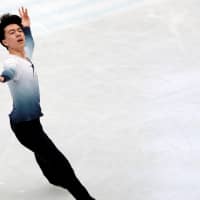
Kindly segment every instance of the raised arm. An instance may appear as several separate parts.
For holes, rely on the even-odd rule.
[[[31,24],[30,19],[27,8],[22,7],[20,8],[19,9],[19,14],[22,20],[22,24],[24,28],[24,32],[26,40],[25,49],[27,55],[30,59],[32,56],[32,55],[34,47],[34,42],[31,31],[30,26]]]
[[[19,10],[19,14],[22,20],[22,25],[25,27],[30,27],[31,22],[30,21],[30,17],[29,17],[27,8],[22,7],[20,8],[19,8],[18,12]]]

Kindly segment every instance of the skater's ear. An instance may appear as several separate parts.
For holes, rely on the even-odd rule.
[[[5,39],[1,41],[1,44],[8,49],[8,44],[6,40],[7,39]]]

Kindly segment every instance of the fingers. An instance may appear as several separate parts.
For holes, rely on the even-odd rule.
[[[28,16],[28,11],[26,7],[25,9],[22,5],[22,7],[18,9],[19,13],[19,14],[21,17],[26,16]]]

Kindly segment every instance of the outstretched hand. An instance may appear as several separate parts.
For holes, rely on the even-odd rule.
[[[29,17],[27,8],[22,7],[20,8],[19,8],[18,12],[19,10],[19,14],[22,20],[22,25],[25,27],[30,27],[30,17]]]
[[[2,76],[0,76],[0,82],[4,82],[4,77]]]

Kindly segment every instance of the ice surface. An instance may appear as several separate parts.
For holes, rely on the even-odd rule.
[[[96,1],[95,9],[102,8],[102,15],[95,17],[91,14],[94,4],[87,1],[87,6],[77,0],[72,2],[83,5],[69,14],[75,16],[87,10],[88,17],[75,23],[72,19],[62,13],[63,21],[57,25],[52,23],[58,16],[47,14],[40,20],[36,13],[38,5],[31,0],[30,8],[36,43],[35,55],[33,59],[38,70],[40,81],[42,105],[45,115],[42,119],[43,125],[49,135],[70,160],[79,177],[93,195],[99,200],[173,200],[200,200],[200,171],[199,148],[200,112],[199,101],[200,71],[199,52],[200,48],[199,25],[200,25],[199,2],[195,0],[131,1],[125,1],[129,6],[103,13],[109,3],[105,1]],[[1,84],[0,118],[1,122],[0,131],[1,135],[0,148],[0,198],[4,200],[12,199],[49,200],[57,200],[72,199],[69,193],[49,185],[40,173],[31,153],[20,145],[10,130],[7,115],[11,106],[11,102],[7,87]],[[41,12],[48,13],[48,9],[43,6],[37,11]],[[56,9],[49,0],[49,9]],[[113,1],[113,5],[119,5],[120,1]],[[45,29],[36,29],[40,24]],[[52,24],[47,20],[51,15]],[[2,58],[5,53],[2,48],[1,52]],[[68,7],[74,4],[68,1]],[[57,1],[63,6],[64,1]]]

